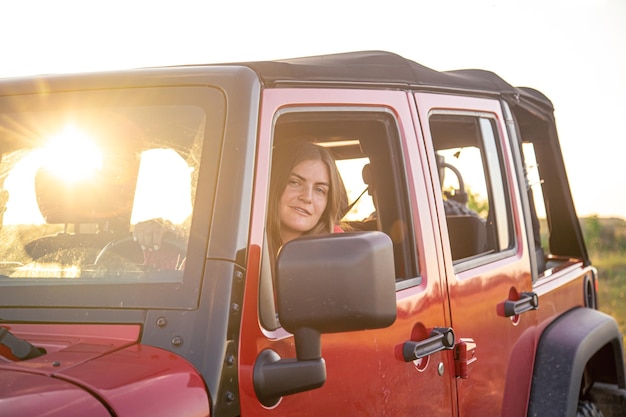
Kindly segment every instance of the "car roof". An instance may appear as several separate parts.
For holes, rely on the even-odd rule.
[[[358,51],[343,53],[266,61],[197,64],[177,66],[143,68],[97,73],[44,75],[7,79],[0,79],[0,84],[5,94],[20,94],[35,91],[46,91],[52,84],[61,89],[88,88],[99,88],[104,85],[111,85],[112,79],[122,87],[142,78],[149,84],[152,79],[151,73],[175,73],[178,68],[197,69],[201,74],[202,68],[215,67],[225,68],[236,66],[252,69],[264,87],[282,87],[305,86],[326,87],[358,87],[392,89],[404,89],[451,92],[461,94],[470,94],[497,95],[514,107],[523,106],[533,114],[550,115],[554,110],[552,103],[544,94],[531,88],[523,87],[514,87],[495,73],[480,69],[465,69],[446,71],[437,71],[394,53],[383,51]]]
[[[533,89],[524,87],[514,87],[493,72],[477,69],[466,69],[447,71],[437,71],[396,54],[384,51],[358,51],[344,53],[278,60],[237,63],[249,67],[255,71],[266,86],[276,86],[286,84],[326,84],[333,83],[341,85],[350,84],[370,84],[386,86],[399,86],[431,89],[489,93],[514,97],[522,97],[553,110],[552,103],[545,95]]]

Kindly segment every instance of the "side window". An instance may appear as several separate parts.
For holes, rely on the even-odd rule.
[[[534,245],[536,253],[537,271],[539,275],[546,271],[546,259],[545,255],[550,253],[548,228],[545,202],[543,196],[543,182],[538,165],[535,146],[531,143],[522,143],[522,153],[526,178],[530,206],[531,220],[533,229]]]
[[[404,287],[419,284],[418,269],[407,191],[397,120],[383,108],[378,111],[344,111],[300,108],[290,112],[283,110],[274,125],[273,151],[266,229],[267,249],[263,251],[270,254],[262,262],[260,314],[264,327],[271,330],[278,327],[273,306],[271,283],[272,268],[267,268],[268,264],[272,265],[281,242],[275,230],[286,230],[289,220],[280,217],[281,208],[277,204],[292,186],[306,188],[306,183],[328,183],[325,189],[328,205],[325,212],[336,213],[332,207],[337,200],[340,206],[333,220],[334,228],[300,229],[301,235],[321,233],[355,233],[365,231],[381,231],[389,235],[393,241],[397,286]],[[329,178],[313,181],[314,174],[306,175],[298,170],[299,162],[310,157],[299,155],[309,151],[300,151],[302,143],[312,144],[331,156],[333,166]],[[333,178],[332,170],[336,172],[339,179],[338,184]],[[311,200],[316,199],[313,190]]]
[[[555,233],[555,225],[563,228],[563,221],[555,217],[560,215],[564,218],[563,210],[553,209],[549,212],[550,204],[549,184],[551,177],[543,171],[548,171],[540,161],[540,154],[537,148],[541,145],[530,142],[523,142],[522,147],[524,165],[529,195],[531,218],[533,229],[537,266],[539,276],[556,267],[571,262],[572,258],[580,255],[569,250],[569,246],[561,244],[565,238],[560,238],[560,233],[566,235],[562,230],[557,228]]]
[[[495,121],[487,115],[483,116],[447,113],[431,115],[429,122],[438,164],[440,180],[442,185],[441,194],[443,201],[448,229],[453,263],[469,260],[477,260],[482,263],[485,256],[500,253],[513,247],[512,219],[509,204],[509,194],[504,177],[504,171]]]

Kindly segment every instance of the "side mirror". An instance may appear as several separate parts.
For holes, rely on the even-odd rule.
[[[321,354],[321,334],[383,328],[392,324],[396,318],[395,273],[393,249],[391,240],[386,234],[379,232],[353,232],[328,235],[306,236],[287,243],[280,251],[276,264],[276,281],[278,314],[281,325],[294,335],[297,359],[281,359],[274,351],[264,351],[255,362],[254,376],[255,390],[261,402],[267,406],[275,404],[282,396],[320,387],[326,380],[325,364]]]
[[[357,232],[305,237],[290,242],[282,248],[277,260],[277,274],[278,314],[281,326],[295,335],[298,360],[315,359],[321,357],[321,351],[313,351],[315,344],[313,340],[301,340],[300,333],[327,333],[346,332],[387,327],[395,321],[396,315],[394,259],[391,239],[386,234],[379,232]]]

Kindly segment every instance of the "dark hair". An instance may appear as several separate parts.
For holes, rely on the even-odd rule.
[[[304,161],[322,161],[328,168],[330,185],[329,189],[327,205],[318,223],[310,230],[304,234],[310,234],[331,233],[343,214],[343,210],[347,204],[347,198],[345,187],[337,169],[334,158],[328,150],[305,139],[294,139],[285,141],[274,147],[272,162],[270,185],[270,193],[268,207],[267,228],[269,248],[274,258],[283,243],[280,236],[280,229],[281,223],[279,213],[279,207],[280,199],[283,193],[295,166]]]

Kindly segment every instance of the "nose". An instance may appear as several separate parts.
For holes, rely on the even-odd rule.
[[[312,191],[313,193],[312,187],[308,186],[304,186],[306,187],[302,187],[301,191],[298,197],[301,201],[306,202],[308,203],[312,201]]]

